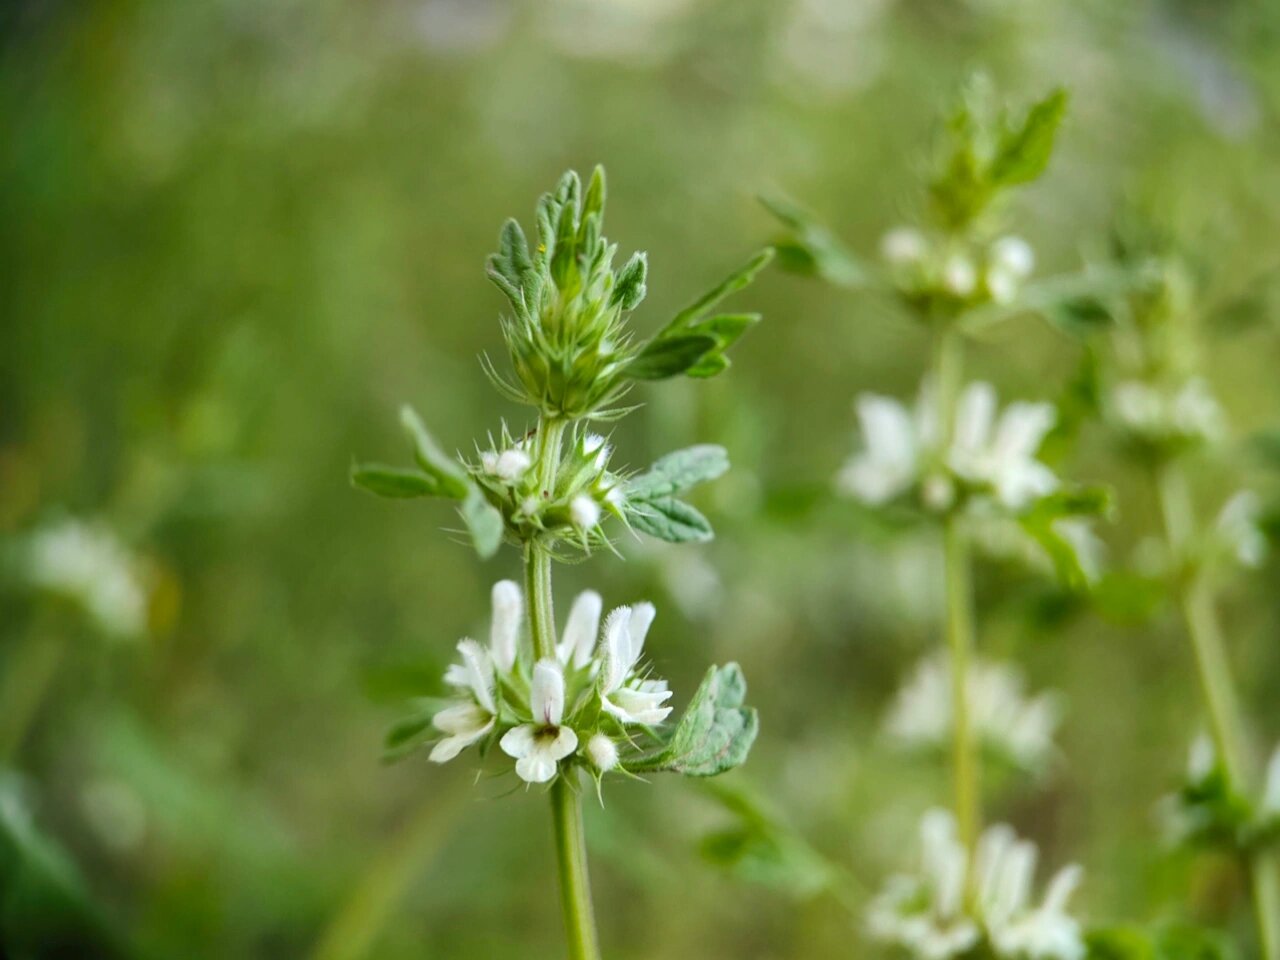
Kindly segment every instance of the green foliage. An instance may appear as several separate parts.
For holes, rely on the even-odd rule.
[[[636,773],[668,771],[699,777],[714,776],[740,765],[745,761],[758,732],[759,721],[756,709],[744,707],[746,682],[739,665],[732,663],[710,668],[667,744],[658,752],[627,764],[629,770]]]
[[[1068,95],[1059,88],[1031,106],[1020,120],[1014,120],[996,106],[994,92],[981,76],[970,83],[947,125],[948,141],[928,189],[935,214],[947,230],[959,232],[968,228],[982,215],[1002,191],[1031,182],[1044,172],[1051,156],[1056,135],[1065,112]]]
[[[1102,486],[1076,486],[1053,493],[1036,501],[1031,509],[1019,515],[1018,521],[1023,530],[1037,542],[1049,557],[1060,580],[1071,590],[1085,590],[1090,587],[1091,574],[1082,564],[1079,550],[1062,528],[1060,523],[1065,520],[1110,517],[1114,510],[1113,495],[1110,489]]]
[[[713,533],[710,524],[698,510],[675,498],[700,483],[716,478],[729,468],[727,453],[721,446],[700,445],[668,454],[656,461],[647,472],[631,479],[625,487],[625,508],[627,521],[635,529],[668,542],[702,542],[712,539]]]
[[[751,326],[760,321],[759,314],[727,314],[707,316],[708,312],[727,297],[749,285],[758,273],[771,262],[775,254],[773,248],[765,248],[711,289],[679,312],[639,353],[626,370],[626,375],[633,379],[651,380],[664,379],[681,374],[696,378],[709,378],[730,366],[725,351]]]
[[[1094,928],[1086,934],[1086,960],[1236,960],[1238,954],[1227,939],[1220,934],[1199,926],[1188,924],[1164,924],[1150,929],[1132,925]]]
[[[760,196],[759,201],[788,231],[774,242],[781,267],[792,272],[818,277],[833,285],[855,289],[871,285],[874,281],[874,272],[853,252],[829,230],[820,224],[811,214],[785,198]]]

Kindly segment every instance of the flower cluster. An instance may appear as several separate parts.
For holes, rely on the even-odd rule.
[[[1003,305],[1016,301],[1022,284],[1034,269],[1034,251],[1023,238],[1010,235],[1000,237],[989,243],[963,246],[953,237],[933,236],[913,227],[897,227],[882,237],[881,253],[889,267],[891,278],[902,297],[913,305],[926,307],[937,304],[958,308],[967,308],[990,302]]]
[[[966,673],[966,699],[974,734],[991,751],[1020,768],[1033,771],[1043,770],[1055,754],[1053,736],[1062,718],[1061,700],[1053,693],[1042,693],[1030,698],[1023,695],[1023,678],[1013,665],[976,659]],[[921,660],[909,681],[900,690],[886,718],[885,731],[896,744],[913,749],[944,749],[951,743],[953,715],[950,662],[944,653]]]
[[[921,826],[922,855],[918,873],[893,876],[868,908],[867,927],[873,938],[897,946],[920,960],[938,960],[967,955],[984,945],[996,957],[1011,960],[1080,960],[1086,952],[1080,925],[1067,911],[1067,902],[1082,877],[1081,869],[1074,865],[1061,869],[1049,882],[1043,899],[1036,904],[1031,897],[1038,852],[1033,842],[1018,839],[1013,830],[1005,825],[991,826],[980,837],[972,864],[965,848],[957,839],[954,819],[949,812],[934,809],[925,814]]]
[[[912,492],[926,509],[943,511],[951,508],[965,496],[992,500],[1008,511],[1019,512],[1058,488],[1058,481],[1051,469],[1036,459],[1037,450],[1056,420],[1053,406],[1041,403],[1012,402],[998,418],[995,389],[986,382],[972,382],[961,392],[948,444],[943,450],[931,383],[925,382],[914,412],[892,398],[871,394],[860,395],[854,405],[861,425],[863,449],[848,460],[838,476],[837,485],[845,493],[869,505],[881,505]]]
[[[606,511],[625,520],[626,492],[624,478],[608,469],[613,448],[602,435],[583,431],[576,436],[562,458],[552,483],[544,488],[533,470],[532,437],[513,439],[504,425],[498,444],[490,438],[490,448],[479,451],[479,463],[468,464],[468,469],[489,502],[501,512],[507,527],[522,541],[548,533],[565,540],[577,541],[585,550],[606,540],[599,526]]]
[[[136,559],[106,527],[67,519],[35,531],[25,543],[23,569],[28,583],[33,587],[70,600],[80,605],[105,634],[118,637],[135,637],[146,630],[149,592]]]
[[[1132,441],[1144,447],[1162,450],[1177,450],[1204,443],[1216,442],[1223,437],[1226,427],[1223,411],[1205,381],[1198,377],[1192,377],[1173,383],[1153,382],[1140,379],[1124,379],[1111,388],[1105,411],[1116,427]]]
[[[443,679],[455,692],[454,702],[433,715],[432,724],[444,737],[433,746],[429,759],[444,764],[472,744],[496,739],[502,752],[514,759],[517,776],[531,784],[552,781],[561,763],[581,762],[597,775],[619,767],[621,751],[634,748],[669,716],[671,691],[665,681],[651,677],[641,663],[645,640],[656,612],[651,603],[618,607],[608,614],[601,629],[602,600],[594,591],[581,592],[572,605],[555,656],[535,659],[529,645],[521,642],[524,600],[520,589],[513,581],[502,581],[493,586],[490,642],[487,648],[467,637],[458,643],[459,661],[450,666]]]
[[[1233,850],[1246,850],[1255,844],[1280,842],[1280,745],[1273,751],[1267,766],[1262,789],[1256,799],[1241,793],[1232,783],[1218,757],[1212,741],[1206,733],[1201,733],[1191,743],[1184,780],[1177,792],[1162,801],[1159,812],[1166,837],[1172,843],[1218,846]]]

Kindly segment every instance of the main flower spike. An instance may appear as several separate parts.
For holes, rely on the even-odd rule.
[[[579,766],[596,779],[612,770],[624,773],[668,769],[693,775],[720,773],[695,758],[719,753],[730,766],[748,752],[759,724],[754,710],[741,706],[745,686],[735,665],[713,670],[696,695],[687,716],[672,730],[664,726],[673,708],[664,704],[673,696],[665,680],[655,677],[642,659],[645,642],[657,610],[648,602],[614,608],[601,623],[602,602],[599,593],[587,590],[574,599],[554,658],[537,659],[522,629],[524,603],[520,588],[512,581],[499,581],[492,590],[493,609],[489,646],[466,637],[457,644],[459,659],[447,669],[443,680],[455,693],[448,705],[430,712],[429,722],[411,722],[411,734],[394,733],[391,745],[399,751],[409,742],[440,734],[429,754],[432,762],[448,763],[469,747],[495,743],[514,762],[515,775],[531,784],[551,781],[564,765]],[[702,705],[718,695],[719,699],[709,716]],[[719,694],[725,683],[738,692],[727,698]]]
[[[509,580],[495,585],[489,647],[464,638],[444,681],[455,693],[445,707],[429,700],[388,735],[388,754],[400,755],[434,732],[431,760],[446,763],[474,745],[482,751],[496,744],[525,783],[547,784],[556,838],[555,847],[570,957],[599,960],[589,884],[580,786],[582,770],[599,782],[603,774],[672,771],[692,776],[713,776],[744,762],[757,733],[757,713],[744,705],[746,684],[736,663],[710,669],[680,720],[669,726],[671,689],[644,666],[642,652],[655,609],[646,602],[612,611],[600,632],[602,601],[591,591],[578,597],[558,640],[552,610],[552,567],[573,550],[586,554],[613,544],[604,526],[611,517],[628,529],[673,542],[710,540],[711,525],[682,495],[729,468],[725,450],[704,444],[666,455],[638,475],[615,469],[610,440],[592,428],[628,413],[619,403],[636,382],[715,375],[730,366],[726,350],[760,318],[756,314],[715,312],[722,300],[746,286],[773,257],[773,249],[761,250],[645,339],[628,329],[627,319],[646,294],[647,260],[640,252],[615,271],[616,247],[604,238],[605,177],[598,166],[586,186],[572,170],[538,203],[533,243],[514,219],[504,225],[487,273],[506,298],[510,311],[500,322],[513,373],[506,376],[486,357],[483,369],[502,395],[536,410],[537,423],[515,434],[505,425],[468,459],[448,455],[411,407],[402,408],[401,421],[414,451],[414,468],[356,464],[350,473],[354,485],[387,498],[439,497],[454,501],[479,556],[491,557],[505,541],[522,551],[525,591]]]
[[[896,946],[918,960],[946,960],[951,957],[991,955],[1002,960],[1081,960],[1086,951],[1080,923],[1067,912],[1067,905],[1083,874],[1076,865],[1063,868],[1052,877],[1040,902],[1035,901],[1031,892],[1039,852],[1032,842],[1018,839],[1012,828],[1000,823],[987,829],[979,840],[972,864],[964,846],[957,840],[955,820],[949,812],[937,809],[925,813],[920,830],[922,853],[918,873],[893,876],[867,909],[867,929],[874,939]]]

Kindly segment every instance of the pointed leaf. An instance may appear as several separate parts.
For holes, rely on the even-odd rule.
[[[472,487],[459,508],[459,512],[470,531],[475,549],[479,556],[486,559],[492,556],[501,544],[505,531],[505,521],[500,511],[488,502],[477,488]]]
[[[623,375],[631,379],[646,380],[661,380],[682,374],[694,366],[709,352],[717,347],[715,338],[703,335],[677,335],[664,337],[650,341],[638,355],[623,369]]]
[[[627,522],[636,530],[665,541],[674,543],[691,542],[705,542],[713,539],[714,533],[708,520],[697,510],[684,502],[671,497],[663,497],[634,503],[628,503],[625,509]]]
[[[644,299],[646,292],[647,259],[645,253],[637,251],[617,274],[614,288],[611,295],[611,301],[625,311],[633,310]]]
[[[750,284],[755,277],[775,256],[774,248],[766,247],[754,255],[744,264],[732,272],[717,285],[679,312],[663,330],[663,334],[680,330],[692,321],[696,320],[725,298]]]
[[[780,266],[785,270],[806,275],[817,276],[837,286],[854,288],[871,284],[872,271],[833,234],[798,206],[782,198],[759,197],[761,204],[792,232],[790,237],[776,245]]]
[[[1039,177],[1047,166],[1052,153],[1057,131],[1064,116],[1068,98],[1065,90],[1059,88],[1031,107],[1021,125],[1016,129],[1005,131],[990,170],[991,181],[998,186],[1005,187],[1027,183]]]
[[[408,404],[401,408],[401,423],[414,446],[415,458],[421,468],[439,482],[440,495],[455,499],[463,499],[472,488],[469,478],[462,466],[454,459],[447,455],[427,430],[421,419]]]
[[[727,450],[719,445],[702,444],[672,452],[655,461],[648,471],[630,480],[625,487],[628,500],[648,500],[679,495],[700,483],[717,478],[729,469]]]
[[[352,484],[377,496],[386,498],[403,499],[442,495],[440,483],[433,477],[417,470],[398,468],[375,463],[353,465],[350,474]]]

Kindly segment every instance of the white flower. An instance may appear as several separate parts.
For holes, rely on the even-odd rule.
[[[641,679],[634,673],[647,633],[656,613],[652,603],[640,603],[632,607],[625,606],[614,609],[607,617],[601,642],[603,664],[600,683],[601,708],[624,724],[656,725],[666,719],[673,708],[661,705],[672,696],[666,681]]]
[[[1204,379],[1192,378],[1175,387],[1152,384],[1137,380],[1122,381],[1111,390],[1111,408],[1118,425],[1134,434],[1153,443],[1173,439],[1190,439],[1210,441],[1220,439],[1225,431],[1225,416]]]
[[[495,675],[493,661],[488,652],[475,641],[468,638],[459,642],[457,648],[462,662],[450,666],[445,675],[445,682],[456,687],[470,698],[454,704],[436,713],[431,723],[447,736],[435,745],[428,758],[433,762],[444,763],[454,758],[464,749],[487,735],[496,724]]]
[[[501,738],[500,745],[502,750],[517,761],[515,767],[517,775],[529,783],[549,782],[556,774],[558,762],[573,753],[578,744],[577,734],[570,728],[562,725],[565,696],[564,676],[561,665],[553,659],[542,659],[534,667],[530,691],[530,707],[534,722],[512,728]]]
[[[1016,297],[1018,289],[1018,279],[1006,269],[992,268],[986,274],[985,281],[987,289],[993,301],[999,304],[1007,304],[1012,302]]]
[[[1268,544],[1265,536],[1259,528],[1258,522],[1261,512],[1261,503],[1256,493],[1249,491],[1240,491],[1230,498],[1219,513],[1216,524],[1216,533],[1226,547],[1243,566],[1256,567],[1261,565],[1266,556]]]
[[[1014,280],[1024,279],[1032,272],[1035,262],[1034,252],[1030,245],[1021,237],[1010,235],[997,239],[992,245],[989,252],[990,260],[993,266],[1006,273]]]
[[[942,960],[968,952],[984,938],[996,956],[1010,960],[1080,960],[1085,951],[1079,923],[1066,912],[1067,903],[1082,875],[1078,866],[1068,866],[1054,875],[1040,904],[1033,903],[1032,887],[1038,853],[1033,843],[1019,840],[1009,826],[991,826],[980,838],[973,864],[974,900],[969,906],[964,903],[963,890],[970,862],[966,851],[956,838],[954,820],[949,812],[934,810],[926,813],[921,826],[922,857],[919,874],[894,877],[870,907],[867,926],[875,938],[898,945],[923,960]]]
[[[531,456],[522,449],[512,447],[496,455],[492,453],[482,454],[482,465],[487,472],[505,483],[512,483],[521,478],[532,464]]]
[[[872,394],[862,394],[855,400],[855,409],[860,423],[864,449],[849,459],[836,478],[841,490],[870,505],[878,505],[888,502],[912,487],[918,481],[926,449],[937,441],[929,398],[930,390],[924,389],[914,414],[898,401],[888,397]]]
[[[1022,676],[1011,665],[975,659],[967,672],[967,698],[974,735],[1024,769],[1041,769],[1054,755],[1053,736],[1062,719],[1058,696],[1046,692],[1031,698],[1024,697]],[[936,749],[950,744],[952,725],[952,682],[948,657],[944,655],[923,659],[908,682],[900,690],[885,720],[886,733],[903,747]]]
[[[586,750],[589,759],[594,766],[602,772],[607,772],[617,766],[619,757],[616,744],[605,734],[597,733],[591,737],[587,745]]]
[[[135,559],[106,527],[89,525],[75,520],[66,520],[34,532],[26,547],[26,577],[33,586],[64,596],[80,604],[105,633],[120,637],[135,636],[146,630],[148,593],[137,572]]]
[[[523,616],[523,599],[520,587],[512,580],[503,580],[495,584],[491,591],[492,612],[490,642],[490,651],[498,670],[505,674],[511,671],[517,659],[518,642]]]
[[[927,240],[919,230],[908,227],[898,227],[886,233],[881,240],[881,253],[885,260],[894,266],[906,266],[921,262],[927,253]]]
[[[582,669],[589,664],[599,628],[602,609],[602,598],[597,592],[588,590],[579,594],[571,607],[557,649],[558,660],[567,667],[571,666],[575,669]]]
[[[588,494],[579,494],[572,499],[569,506],[570,517],[574,525],[581,530],[588,530],[595,527],[599,522],[601,514],[601,509],[598,503]]]
[[[957,297],[966,297],[972,294],[976,286],[977,280],[977,274],[974,265],[968,257],[957,253],[949,256],[944,264],[942,278],[944,287],[948,292]]]
[[[958,401],[953,441],[947,456],[948,465],[957,474],[970,481],[990,485],[999,503],[1016,511],[1057,488],[1057,479],[1049,468],[1034,458],[1042,441],[1055,422],[1056,412],[1050,404],[1016,401],[996,420],[996,392],[989,383],[976,382],[966,387]]]

